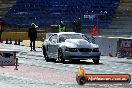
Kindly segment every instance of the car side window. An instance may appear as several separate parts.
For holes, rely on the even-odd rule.
[[[58,42],[57,37],[57,35],[55,34],[51,36],[49,40],[51,42],[57,43]]]
[[[60,44],[61,42],[65,42],[66,38],[66,36],[62,35],[61,36],[60,34],[59,39]]]

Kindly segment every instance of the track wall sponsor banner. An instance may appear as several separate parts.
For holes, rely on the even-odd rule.
[[[131,81],[131,75],[129,74],[87,74],[84,68],[80,65],[78,68],[77,72],[76,73],[76,80],[79,85],[84,85],[86,83],[121,83],[119,84],[126,83],[130,83]]]
[[[128,74],[86,74],[83,76],[77,75],[76,78],[76,80],[79,85],[83,85],[87,83],[90,83],[88,84],[93,83],[102,83],[107,84],[105,83],[109,84],[107,83],[113,84],[120,83],[118,84],[126,83],[130,83],[131,81],[131,76]]]
[[[132,39],[119,39],[118,44],[118,57],[123,57],[121,58],[126,57],[132,57]]]

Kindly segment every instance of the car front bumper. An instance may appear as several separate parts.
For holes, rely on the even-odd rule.
[[[90,59],[100,59],[101,52],[71,52],[65,51],[64,50],[63,55],[65,59],[70,59],[68,60],[73,59],[83,60]]]

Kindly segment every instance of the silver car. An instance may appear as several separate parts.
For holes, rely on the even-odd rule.
[[[92,59],[95,64],[98,64],[100,59],[101,52],[99,50],[99,46],[90,42],[88,38],[83,34],[82,33],[68,32],[61,32],[59,33],[54,33],[49,36],[49,38],[44,41],[42,46],[43,48],[43,54],[45,58],[45,59],[48,63],[50,61],[54,61],[56,60],[63,63],[66,61],[64,60],[77,61],[91,59]]]

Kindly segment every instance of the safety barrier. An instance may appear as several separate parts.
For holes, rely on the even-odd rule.
[[[108,56],[113,56],[113,57],[117,56],[117,43],[119,38],[117,37],[96,37],[95,39],[95,43],[99,45],[100,46],[101,54],[101,55]]]
[[[132,39],[124,37],[96,37],[95,39],[95,43],[99,45],[100,47],[101,55],[115,57],[117,56],[118,58],[122,58],[120,57],[125,58],[132,58],[132,47],[131,49],[132,45]]]

